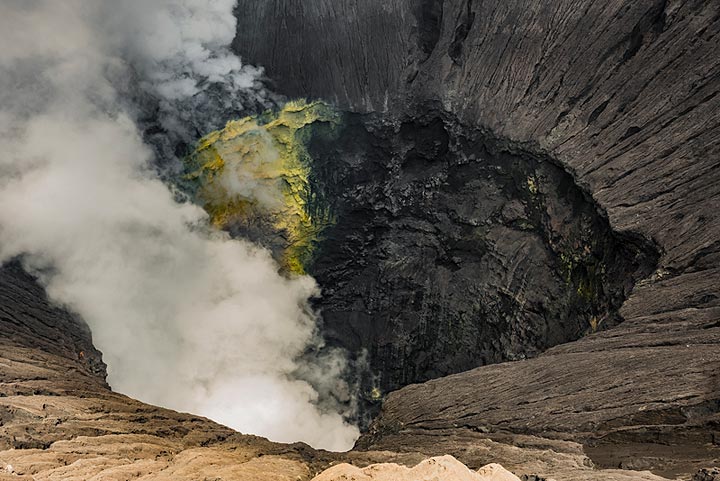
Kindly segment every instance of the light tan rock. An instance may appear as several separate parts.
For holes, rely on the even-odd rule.
[[[340,464],[330,468],[314,478],[313,481],[521,481],[517,477],[497,464],[486,465],[477,472],[472,471],[452,456],[447,455],[439,457],[430,458],[411,468],[392,463],[374,464],[362,469],[348,464]]]
[[[496,463],[491,463],[479,469],[477,472],[482,476],[488,481],[520,481],[519,478],[504,468],[500,465]]]

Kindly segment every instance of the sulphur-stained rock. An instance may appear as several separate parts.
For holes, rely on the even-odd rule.
[[[471,470],[451,456],[443,456],[428,459],[411,468],[392,463],[384,464],[375,464],[361,469],[349,464],[341,464],[328,469],[313,479],[313,481],[520,481],[518,477],[496,464],[488,465],[475,472]]]
[[[194,198],[208,213],[213,224],[230,232],[260,242],[272,250],[285,270],[298,274],[304,273],[307,261],[324,229],[332,222],[327,208],[314,198],[309,179],[311,162],[303,139],[309,137],[315,123],[334,127],[339,121],[339,114],[325,103],[288,102],[278,113],[265,113],[262,119],[249,117],[229,122],[224,129],[210,133],[198,141],[195,151],[185,159],[186,177],[184,184]],[[248,190],[247,184],[255,186]]]

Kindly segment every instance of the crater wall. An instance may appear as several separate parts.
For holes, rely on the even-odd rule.
[[[477,0],[359,2],[314,1],[310,2],[239,0],[236,50],[248,61],[265,66],[274,87],[286,95],[329,99],[352,111],[406,113],[419,102],[434,101],[465,125],[476,126],[514,145],[528,145],[554,159],[606,213],[613,231],[640,236],[656,244],[660,253],[657,270],[635,287],[619,311],[626,320],[619,326],[555,348],[535,359],[481,368],[401,390],[391,395],[379,420],[362,446],[419,445],[428,452],[468,454],[477,437],[535,435],[575,439],[604,448],[594,454],[601,465],[644,467],[677,475],[716,455],[702,449],[717,450],[720,343],[720,69],[720,3],[697,0],[656,0],[595,2],[587,0],[481,2]],[[703,446],[699,451],[676,446]]]

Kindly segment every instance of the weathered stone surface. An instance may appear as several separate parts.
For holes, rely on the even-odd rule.
[[[85,374],[95,377],[103,382],[107,374],[105,365],[102,360],[102,355],[93,345],[89,327],[81,319],[50,303],[44,290],[33,277],[25,272],[19,262],[14,261],[0,266],[0,344],[20,347],[39,349],[46,353],[74,360],[73,369],[80,370]],[[8,372],[3,370],[0,374],[4,383],[8,380],[4,375]]]
[[[524,435],[497,435],[494,440],[489,439],[488,433],[459,427],[454,427],[446,430],[427,431],[423,434],[418,433],[413,436],[400,435],[385,438],[389,447],[394,441],[394,449],[403,452],[418,452],[426,456],[430,452],[446,452],[451,454],[471,469],[478,469],[490,463],[502,461],[505,468],[520,477],[535,478],[558,481],[664,481],[668,478],[645,471],[617,469],[617,466],[607,469],[598,469],[585,454],[582,445],[574,442],[556,440]],[[356,449],[349,456],[361,456],[363,452]]]
[[[233,45],[245,61],[266,68],[272,90],[293,97],[321,97],[352,110],[375,111],[387,109],[391,97],[395,98],[406,78],[406,71],[414,64],[419,48],[415,34],[418,24],[414,16],[415,5],[421,1],[405,0],[338,2],[331,0],[319,0],[300,2],[289,0],[242,0],[237,3],[238,33]]]
[[[718,333],[702,328],[707,322],[700,317],[695,326],[684,324],[681,332],[660,321],[652,331],[644,330],[644,322],[627,321],[619,327],[549,351],[536,359],[480,368],[470,372],[408,387],[390,395],[383,408],[384,412],[362,444],[375,449],[400,443],[416,443],[418,439],[458,427],[493,434],[522,433],[554,438],[570,439],[586,444],[585,451],[598,465],[644,469],[654,468],[666,474],[689,474],[720,455],[717,442],[720,417],[716,400],[720,387],[717,372],[717,344],[720,340]]]

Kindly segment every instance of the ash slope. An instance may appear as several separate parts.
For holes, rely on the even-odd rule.
[[[593,2],[589,0],[481,2],[470,0],[394,0],[387,2],[309,2],[240,0],[235,48],[247,60],[265,66],[277,89],[287,95],[325,98],[356,112],[405,112],[416,102],[436,101],[463,123],[485,129],[510,142],[532,146],[557,160],[607,213],[614,231],[635,233],[655,242],[661,253],[656,273],[636,287],[619,312],[627,320],[616,328],[555,349],[534,360],[487,367],[392,393],[372,434],[364,438],[363,445],[377,447],[396,445],[422,447],[426,452],[467,454],[469,439],[499,435],[542,435],[582,441],[600,465],[647,467],[670,474],[687,473],[717,457],[720,350],[720,100],[720,6],[717,2],[660,0]]]

